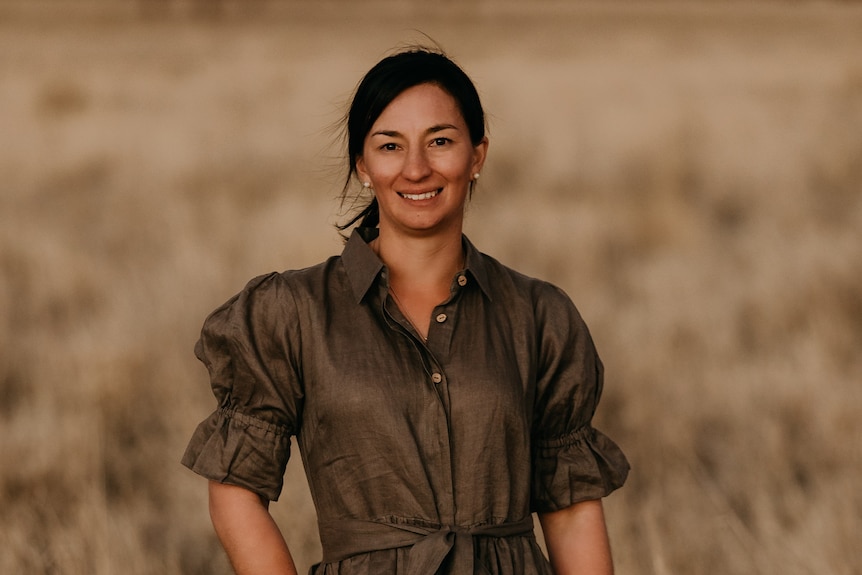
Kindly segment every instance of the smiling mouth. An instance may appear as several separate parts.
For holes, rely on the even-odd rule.
[[[442,188],[424,193],[414,194],[398,193],[399,196],[406,199],[414,201],[425,200],[430,199],[442,192]]]

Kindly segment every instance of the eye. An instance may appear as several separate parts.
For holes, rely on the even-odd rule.
[[[437,137],[439,138],[435,138],[432,142],[432,146],[433,145],[438,147],[445,146],[452,141],[448,138],[442,137]]]
[[[397,144],[390,142],[391,143],[386,143],[380,146],[379,148],[380,150],[389,151],[394,151],[398,148]]]

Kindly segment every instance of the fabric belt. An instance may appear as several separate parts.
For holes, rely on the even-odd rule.
[[[352,519],[319,523],[324,563],[340,561],[354,555],[374,551],[410,546],[407,575],[434,575],[447,557],[452,557],[452,573],[461,575],[474,573],[473,566],[474,557],[473,536],[494,537],[509,537],[530,535],[533,531],[533,521],[530,515],[520,521],[507,523],[482,525],[470,527],[450,526],[428,527],[416,524],[359,520]]]

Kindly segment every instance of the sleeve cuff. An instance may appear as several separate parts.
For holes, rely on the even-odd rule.
[[[606,435],[586,425],[564,436],[538,443],[534,460],[532,492],[532,511],[541,512],[556,511],[582,501],[602,498],[623,485],[630,467],[621,449]]]
[[[289,429],[230,409],[218,409],[197,427],[182,458],[182,464],[198,474],[211,480],[243,487],[273,501],[277,500],[282,489],[284,472],[290,453]]]

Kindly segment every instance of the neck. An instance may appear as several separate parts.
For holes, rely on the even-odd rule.
[[[390,285],[400,293],[415,292],[438,295],[444,298],[448,295],[450,284],[455,273],[463,267],[463,253],[461,233],[429,237],[406,237],[396,234],[390,234],[384,226],[375,241],[373,247],[390,272]]]

